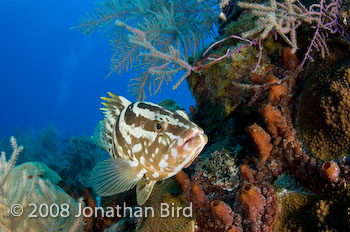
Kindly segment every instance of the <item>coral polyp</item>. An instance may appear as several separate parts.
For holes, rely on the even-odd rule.
[[[335,67],[326,67],[315,74],[307,80],[300,99],[297,122],[299,132],[304,145],[310,152],[314,156],[323,160],[330,160],[346,156],[350,148],[350,127],[349,123],[350,117],[350,66],[349,61],[347,61]]]

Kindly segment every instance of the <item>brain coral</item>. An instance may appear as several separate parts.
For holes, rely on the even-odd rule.
[[[321,195],[304,194],[296,192],[288,192],[282,195],[279,200],[280,210],[279,219],[274,231],[277,232],[289,232],[296,231],[300,232],[313,231],[349,231],[350,227],[350,203],[349,199],[350,193],[350,189],[347,185],[337,191]]]
[[[313,155],[323,160],[329,160],[343,157],[349,151],[350,145],[350,126],[349,122],[350,118],[350,60],[332,68],[324,68],[311,77],[306,81],[305,86],[300,98],[297,120],[298,129],[304,144]]]

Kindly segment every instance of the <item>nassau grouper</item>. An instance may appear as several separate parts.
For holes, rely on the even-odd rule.
[[[159,105],[143,101],[132,103],[123,97],[108,93],[112,98],[101,98],[105,100],[104,107],[105,120],[101,122],[99,134],[99,142],[102,147],[109,152],[111,158],[96,165],[93,169],[90,175],[90,183],[98,195],[104,196],[108,196],[123,192],[133,188],[136,184],[137,203],[142,206],[148,198],[156,181],[162,180],[173,176],[178,173],[181,169],[190,165],[206,144],[208,139],[201,128],[191,121],[183,110],[171,111]]]

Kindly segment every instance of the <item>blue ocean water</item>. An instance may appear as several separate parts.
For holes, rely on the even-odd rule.
[[[133,102],[137,99],[128,92],[129,79],[133,77],[125,73],[121,76],[114,74],[108,78],[105,78],[109,72],[109,62],[113,52],[109,44],[108,38],[99,33],[95,33],[90,36],[84,35],[77,30],[71,30],[70,27],[78,25],[79,18],[86,12],[94,11],[96,0],[72,0],[68,1],[40,0],[0,0],[0,23],[1,31],[0,42],[1,46],[0,59],[0,103],[1,115],[0,138],[14,134],[14,128],[39,130],[50,125],[55,125],[60,132],[66,137],[73,135],[91,135],[98,121],[103,119],[103,113],[98,109],[102,106],[100,96],[107,96],[107,91],[124,96]],[[182,107],[188,111],[189,105],[195,105],[194,100],[185,82],[176,90],[171,90],[173,85],[163,86],[161,93],[147,98],[147,101],[158,103],[162,100],[172,98]]]

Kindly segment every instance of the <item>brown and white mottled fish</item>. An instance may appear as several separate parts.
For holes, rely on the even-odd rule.
[[[137,201],[141,206],[148,198],[156,181],[162,180],[173,176],[178,173],[181,169],[190,165],[206,144],[208,140],[202,129],[190,120],[184,111],[171,111],[159,105],[143,101],[132,103],[123,97],[108,93],[112,98],[101,98],[107,102],[103,103],[105,106],[104,110],[105,119],[102,123],[100,134],[100,143],[110,154],[111,158],[96,165],[92,171],[90,177],[90,182],[95,191],[98,195],[105,196],[112,195],[126,191],[132,188],[136,185]]]

